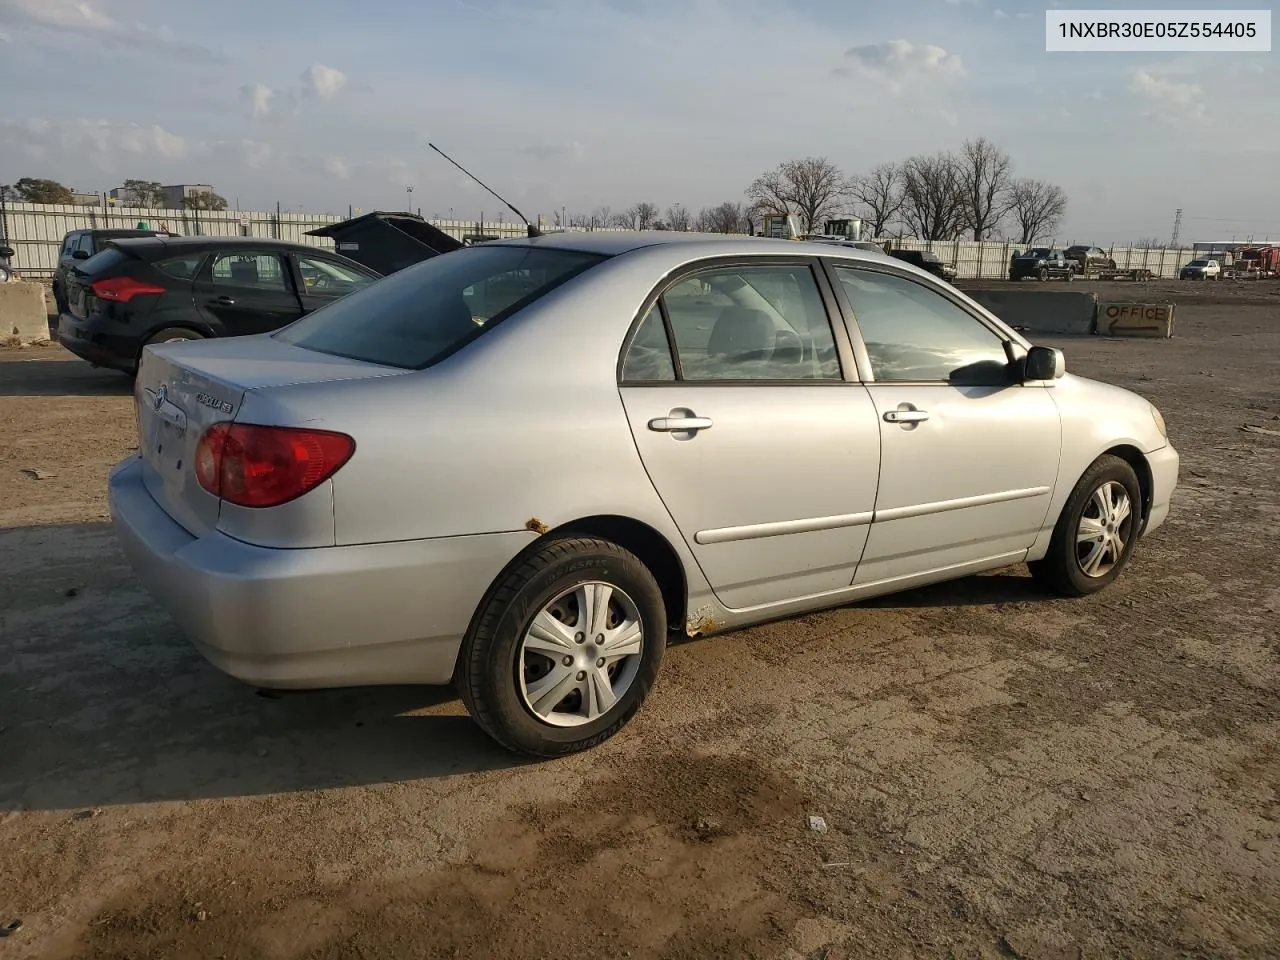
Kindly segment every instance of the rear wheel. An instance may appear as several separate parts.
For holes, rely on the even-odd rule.
[[[657,676],[666,644],[666,613],[661,591],[651,572],[633,554],[606,540],[570,537],[550,539],[505,575],[485,600],[460,652],[455,682],[470,715],[487,734],[510,751],[550,758],[588,749],[613,736],[635,715]]]
[[[1106,454],[1094,462],[1076,484],[1058,519],[1046,557],[1028,564],[1033,576],[1046,587],[1064,596],[1084,596],[1099,591],[1116,579],[1127,565],[1141,529],[1141,488],[1133,467],[1121,458]]]
[[[206,339],[204,335],[197,331],[187,328],[170,327],[162,329],[153,334],[144,342],[143,347],[139,349],[139,354],[134,363],[133,368],[128,374],[132,377],[136,377],[137,369],[141,359],[142,350],[148,345],[171,342]]]

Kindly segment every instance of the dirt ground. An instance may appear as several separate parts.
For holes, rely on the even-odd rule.
[[[80,957],[456,957],[865,958],[1280,957],[1280,433],[1280,285],[1159,283],[1141,287],[1142,299],[1171,295],[1179,305],[1174,340],[1059,339],[1072,370],[1138,390],[1161,407],[1184,464],[1169,524],[1140,545],[1129,572],[1103,594],[1080,602],[1046,598],[1019,568],[671,648],[652,698],[628,730],[592,753],[542,764],[517,763],[482,737],[447,691],[393,688],[265,698],[208,667],[135,582],[112,538],[104,496],[106,470],[135,444],[128,381],[49,347],[0,350],[0,925],[24,923],[0,942],[2,960]],[[826,833],[808,829],[807,815],[824,817]]]

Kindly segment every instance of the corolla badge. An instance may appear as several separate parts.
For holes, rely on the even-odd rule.
[[[195,399],[199,404],[210,407],[223,413],[230,414],[233,410],[233,404],[206,393],[198,393]]]

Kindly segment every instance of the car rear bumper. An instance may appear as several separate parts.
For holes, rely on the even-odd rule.
[[[1143,528],[1143,537],[1160,527],[1167,519],[1170,509],[1172,495],[1177,485],[1180,466],[1180,457],[1175,448],[1170,444],[1158,450],[1150,452],[1146,455],[1152,478],[1152,500],[1150,512]]]
[[[392,543],[307,549],[276,549],[253,546],[215,532],[197,538],[171,520],[143,485],[141,460],[132,457],[113,468],[108,485],[113,527],[130,563],[145,586],[214,666],[239,680],[262,687],[299,689],[399,683],[443,684],[450,682],[461,641],[486,590],[510,559],[529,542],[530,534],[515,532]]]
[[[92,325],[64,311],[59,315],[55,332],[57,341],[73,353],[92,364],[132,373],[135,369],[140,347],[137,338],[101,333],[94,330]]]

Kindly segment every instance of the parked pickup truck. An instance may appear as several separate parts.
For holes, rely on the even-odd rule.
[[[1189,262],[1180,270],[1179,278],[1185,280],[1219,280],[1222,275],[1221,264],[1215,259],[1198,258]]]
[[[1015,281],[1030,277],[1044,281],[1052,278],[1073,281],[1080,266],[1077,262],[1067,257],[1062,250],[1050,248],[1032,248],[1015,254],[1010,263],[1009,279]]]

